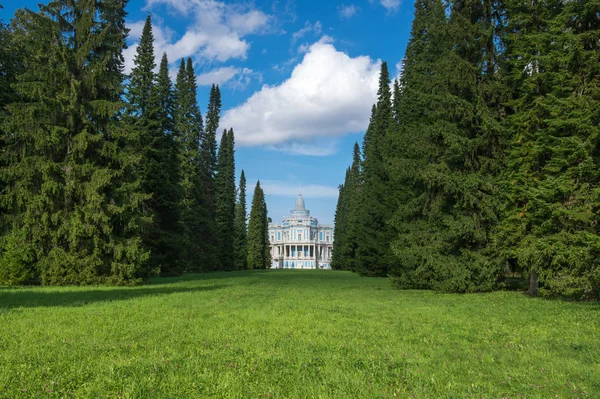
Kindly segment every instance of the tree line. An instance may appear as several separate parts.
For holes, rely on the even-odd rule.
[[[156,69],[151,18],[146,19],[130,75],[125,76],[123,51],[126,47],[125,1],[93,2],[54,0],[34,11],[26,9],[18,10],[10,24],[0,24],[0,284],[34,284],[55,285],[78,284],[135,284],[150,276],[269,267],[267,232],[267,209],[260,183],[256,186],[248,228],[245,197],[246,183],[243,170],[238,188],[235,184],[234,130],[224,130],[217,146],[221,101],[219,85],[212,85],[206,116],[202,116],[197,100],[196,76],[191,59],[181,60],[174,85],[169,76],[169,62],[165,53]]]
[[[356,143],[352,162],[341,185],[335,218],[335,237],[332,266],[370,276],[390,276],[395,287],[460,292],[490,291],[512,284],[511,276],[522,276],[520,283],[531,292],[581,299],[600,298],[600,238],[599,234],[600,182],[600,2],[596,0],[493,1],[475,0],[416,0],[411,34],[402,63],[401,76],[391,83],[386,62],[381,65],[378,96],[361,149]]]

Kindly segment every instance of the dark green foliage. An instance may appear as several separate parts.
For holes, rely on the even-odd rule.
[[[221,105],[220,91],[218,86],[213,85],[211,88],[206,119],[206,129],[203,136],[202,147],[202,158],[204,175],[203,180],[204,189],[209,202],[214,205],[214,176],[216,171],[217,159],[217,147],[216,132],[219,125]]]
[[[149,198],[141,192],[135,170],[140,158],[134,151],[137,146],[137,134],[119,121],[122,104],[123,59],[122,51],[125,46],[125,1],[79,2],[56,0],[41,8],[39,14],[26,10],[17,12],[13,24],[23,52],[23,69],[13,86],[20,97],[7,107],[11,117],[7,120],[2,176],[7,186],[2,198],[8,212],[5,221],[12,229],[2,236],[1,278],[3,283],[39,282],[50,285],[111,283],[128,284],[136,283],[148,274],[147,261],[148,253],[142,246],[139,231],[149,221],[142,215],[141,206]]]
[[[387,67],[387,63],[383,62],[381,68],[377,105],[374,109],[374,115],[365,136],[363,147],[364,157],[362,179],[362,188],[360,192],[360,206],[356,209],[359,226],[357,238],[357,248],[355,254],[355,270],[363,275],[372,276],[386,276],[396,262],[390,246],[390,242],[393,236],[393,231],[388,221],[392,217],[394,200],[391,194],[391,187],[384,157],[387,153],[389,137],[388,128],[393,124],[389,73]]]
[[[224,130],[222,135],[218,153],[218,158],[215,179],[216,231],[217,235],[218,245],[217,249],[221,270],[234,270],[235,252],[234,253],[235,231],[234,225],[236,202],[235,175],[234,150],[234,136],[233,129],[228,130]]]
[[[216,162],[216,132],[219,126],[221,106],[221,99],[219,86],[213,84],[211,88],[207,110],[206,123],[206,137],[213,137],[207,141],[207,150],[209,153],[209,162],[213,162],[209,166],[214,170]]]
[[[263,191],[261,187],[262,201],[262,220],[263,242],[264,242],[263,249],[263,268],[267,269],[271,267],[272,263],[269,238],[268,231],[270,220],[268,216],[268,211],[266,203],[266,199]]]
[[[248,226],[247,247],[247,267],[250,269],[265,269],[271,266],[268,235],[268,222],[267,209],[263,191],[260,186],[260,181],[258,181],[255,188],[252,203]]]
[[[517,271],[533,274],[531,291],[535,293],[537,275],[544,293],[581,298],[599,298],[600,283],[598,214],[600,174],[599,170],[600,104],[600,1],[554,1],[523,3],[511,0],[505,2],[505,13],[511,17],[502,37],[506,47],[506,63],[502,76],[512,91],[506,122],[509,132],[510,149],[502,189],[507,198],[497,238],[502,254]]]
[[[186,271],[200,271],[202,267],[206,269],[214,269],[215,259],[214,248],[210,247],[212,228],[210,217],[206,207],[203,189],[200,143],[203,132],[203,122],[196,98],[196,84],[194,71],[190,58],[186,64],[182,58],[176,81],[174,96],[174,134],[177,145],[177,153],[179,161],[180,184],[182,191],[182,197],[180,205],[182,225],[184,229],[186,250],[183,257]]]
[[[491,232],[497,220],[498,201],[494,183],[501,168],[500,131],[498,117],[486,96],[489,85],[493,83],[494,75],[485,73],[495,67],[488,64],[494,61],[489,46],[491,21],[485,19],[491,13],[478,1],[450,2],[451,12],[448,21],[441,1],[417,1],[412,34],[407,50],[397,108],[400,123],[393,147],[396,155],[392,162],[400,205],[393,221],[400,234],[393,247],[401,261],[394,272],[396,284],[403,287],[423,287],[455,292],[468,292],[493,289],[503,268],[491,256]]]
[[[154,233],[157,238],[153,256],[163,275],[180,274],[184,269],[184,263],[181,258],[184,247],[185,239],[180,221],[180,210],[179,206],[182,196],[182,190],[179,183],[180,179],[178,157],[178,150],[175,140],[173,126],[173,115],[174,95],[172,85],[169,76],[167,55],[163,54],[160,65],[155,88],[158,104],[158,118],[160,135],[157,141],[158,147],[156,176],[153,180],[154,184],[153,207],[156,216],[155,223],[156,229]]]
[[[151,251],[150,262],[151,267],[158,272],[169,275],[178,274],[182,266],[178,259],[182,249],[178,209],[180,194],[175,149],[171,132],[172,126],[171,118],[173,98],[171,85],[168,75],[168,63],[165,54],[161,63],[159,82],[153,71],[155,67],[151,19],[148,14],[134,60],[134,64],[127,87],[128,113],[127,120],[131,127],[139,132],[139,152],[142,156],[142,161],[138,166],[138,174],[141,179],[141,186],[144,193],[150,195],[144,206],[147,214],[153,218],[153,223],[142,230],[142,238],[145,246]]]
[[[219,263],[220,259],[218,255],[218,234],[216,224],[216,208],[215,177],[217,161],[217,148],[216,133],[219,123],[221,105],[220,92],[217,86],[213,85],[211,89],[207,111],[206,120],[206,129],[203,133],[200,151],[200,177],[203,199],[203,204],[206,214],[206,220],[204,232],[202,238],[206,258],[205,262],[208,266],[208,270],[217,270],[222,267]]]
[[[129,112],[140,118],[140,123],[149,123],[147,120],[152,118],[156,112],[157,102],[154,89],[155,81],[155,75],[153,71],[155,67],[152,26],[150,14],[146,19],[134,59],[134,66],[129,77],[129,83],[127,87],[127,96]],[[145,135],[151,135],[151,132],[145,133]]]
[[[598,144],[600,129],[600,36],[599,1],[548,1],[542,2],[463,0],[416,0],[412,32],[403,62],[401,80],[393,82],[393,102],[390,98],[386,63],[382,67],[378,96],[363,143],[363,169],[358,180],[358,205],[350,204],[353,173],[348,169],[336,210],[336,237],[333,268],[350,268],[368,276],[391,274],[397,288],[426,288],[456,292],[484,291],[501,287],[505,272],[531,275],[529,292],[537,293],[538,278],[542,293],[579,298],[600,298],[598,214],[600,176]],[[390,241],[396,260],[386,253]],[[358,214],[355,229],[348,217]],[[351,245],[357,243],[354,256]]]
[[[361,164],[359,144],[355,143],[353,151],[353,161],[352,165],[346,172],[346,177],[344,183],[340,188],[340,192],[336,209],[335,220],[335,225],[332,262],[332,268],[342,270],[355,270],[354,260],[357,243],[357,235],[359,227],[357,217],[358,210],[360,207],[360,197],[361,175],[360,164]]]
[[[247,267],[247,222],[246,199],[246,182],[244,170],[242,169],[238,189],[238,199],[236,205],[235,212],[234,251],[235,270],[245,270]]]
[[[16,77],[21,71],[22,65],[21,50],[16,37],[10,26],[6,25],[0,19],[0,152],[3,152],[5,148],[5,125],[9,116],[6,105],[17,100],[17,94],[11,85],[16,82]],[[7,227],[1,217],[4,212],[4,206],[0,203],[0,236]],[[5,185],[0,175],[0,193],[4,191]],[[0,157],[0,167],[5,166],[4,161]]]
[[[335,239],[333,243],[333,250],[331,264],[332,269],[337,270],[345,270],[346,268],[342,259],[341,250],[345,240],[342,232],[345,231],[346,226],[347,208],[345,197],[345,188],[348,184],[350,169],[348,168],[345,175],[344,183],[339,186],[338,191],[339,189],[338,201],[337,201],[334,219],[334,235]]]
[[[393,86],[393,97],[392,108],[393,118],[397,125],[401,123],[400,113],[401,115],[401,94],[400,83],[398,79],[394,79]]]
[[[10,26],[5,24],[0,19],[0,117],[6,116],[6,105],[12,102],[16,99],[16,94],[14,90],[11,86],[15,81],[17,75],[20,71],[22,66],[21,54],[21,50],[13,30]]]
[[[174,142],[174,123],[173,119],[174,107],[174,97],[173,86],[169,76],[169,64],[167,54],[163,53],[156,82],[156,90],[159,104],[161,127],[162,131]]]

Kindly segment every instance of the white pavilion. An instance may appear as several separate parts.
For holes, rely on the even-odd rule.
[[[310,211],[305,208],[305,203],[300,193],[295,203],[295,207],[291,212],[290,216],[284,217],[281,224],[269,223],[269,235],[272,264],[271,268],[296,269],[330,269],[333,244],[333,225],[319,225],[317,218],[310,216]]]

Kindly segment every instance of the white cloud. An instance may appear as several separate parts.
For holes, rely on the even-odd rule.
[[[172,30],[157,23],[158,19],[153,18],[153,31],[155,39],[155,52],[158,63],[163,52],[167,53],[170,61],[174,63],[183,58],[192,57],[196,63],[217,61],[224,62],[233,59],[246,59],[250,44],[245,38],[246,35],[268,33],[272,31],[272,17],[250,6],[246,5],[227,3],[214,0],[147,0],[145,10],[154,10],[159,6],[164,6],[176,15],[182,23],[186,24],[185,33],[178,39]],[[144,21],[136,21],[126,24],[130,30],[130,39],[138,39],[141,33]],[[137,43],[133,43],[125,53],[126,63],[126,72],[131,71]]]
[[[298,47],[298,53],[301,54],[308,52],[308,51],[312,46],[311,44],[305,43]],[[324,35],[319,39],[318,43],[332,43],[334,42],[334,38],[328,35]]]
[[[206,44],[202,55],[210,60],[216,59],[221,62],[224,62],[233,58],[242,59],[246,59],[247,52],[250,46],[246,41],[240,39],[236,33],[231,32],[227,34],[211,38]]]
[[[338,8],[339,10],[340,17],[348,19],[355,15],[358,11],[360,9],[353,4],[350,5],[346,6],[347,5],[342,5]]]
[[[239,34],[243,35],[257,32],[266,27],[269,21],[270,17],[258,10],[252,10],[246,13],[233,13],[227,17],[228,25]]]
[[[296,198],[300,189],[304,198],[337,198],[339,191],[337,187],[321,185],[301,185],[299,189],[298,182],[274,180],[260,180],[261,186],[266,195],[275,196]],[[249,192],[254,189],[256,182],[250,183],[247,186]]]
[[[215,69],[197,76],[197,84],[201,86],[216,84],[220,85],[228,81],[241,72],[241,69],[229,66]]]
[[[294,42],[303,37],[307,34],[310,33],[314,33],[315,36],[319,36],[321,34],[322,30],[322,26],[320,22],[321,21],[317,21],[313,24],[312,24],[308,21],[306,21],[304,27],[298,31],[292,34],[292,42]]]
[[[339,51],[330,43],[317,42],[311,46],[300,64],[295,66],[290,77],[278,86],[265,85],[239,106],[225,112],[221,120],[222,127],[233,127],[236,132],[236,143],[243,145],[274,145],[293,142],[306,142],[318,138],[339,136],[364,131],[367,127],[372,105],[376,100],[380,62],[372,60],[369,56],[350,57]]]
[[[335,154],[337,151],[337,140],[319,140],[319,143],[312,143],[294,142],[271,145],[270,148],[274,150],[284,152],[293,155],[316,156],[329,156]]]
[[[380,0],[381,5],[387,9],[388,11],[389,12],[396,11],[398,8],[401,2],[400,0]]]

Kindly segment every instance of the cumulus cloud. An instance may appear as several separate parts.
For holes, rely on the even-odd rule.
[[[261,180],[261,187],[266,195],[275,196],[296,198],[298,196],[299,186],[297,182],[277,180]],[[339,191],[337,187],[321,185],[316,185],[302,185],[300,189],[302,193],[303,197],[312,198],[337,198]],[[255,181],[247,185],[249,191],[256,183]]]
[[[376,100],[380,63],[367,56],[351,57],[335,48],[331,43],[317,42],[309,48],[301,63],[295,66],[290,77],[280,85],[274,86],[265,85],[239,106],[226,111],[221,119],[223,128],[233,126],[236,132],[236,143],[247,146],[256,145],[277,145],[294,142],[309,142],[318,138],[341,136],[345,134],[361,132],[365,130],[368,124],[371,106]]]
[[[201,86],[216,84],[220,85],[228,81],[241,72],[242,69],[230,66],[228,67],[217,68],[210,71],[197,76],[197,84]]]
[[[262,12],[257,10],[252,10],[246,13],[234,13],[228,16],[227,19],[228,24],[233,30],[242,35],[254,33],[266,27],[269,22],[270,17]]]
[[[178,38],[171,29],[162,26],[154,19],[153,30],[155,38],[155,52],[158,60],[162,53],[166,52],[170,61],[174,62],[181,58],[191,57],[197,62],[223,62],[233,59],[246,59],[250,44],[244,37],[251,34],[257,34],[268,33],[272,31],[271,16],[248,5],[228,3],[212,0],[147,0],[145,10],[154,10],[160,6],[164,6],[170,11],[176,14],[187,26],[184,34]],[[126,24],[130,30],[130,39],[137,40],[141,33],[144,21],[136,21]],[[127,73],[131,69],[137,43],[133,43],[125,53]]]
[[[353,4],[350,5],[342,5],[338,8],[340,17],[343,18],[348,19],[355,15],[358,11],[360,9]]]
[[[382,6],[386,8],[388,11],[389,12],[396,11],[398,8],[400,4],[400,0],[381,0],[380,2]]]

